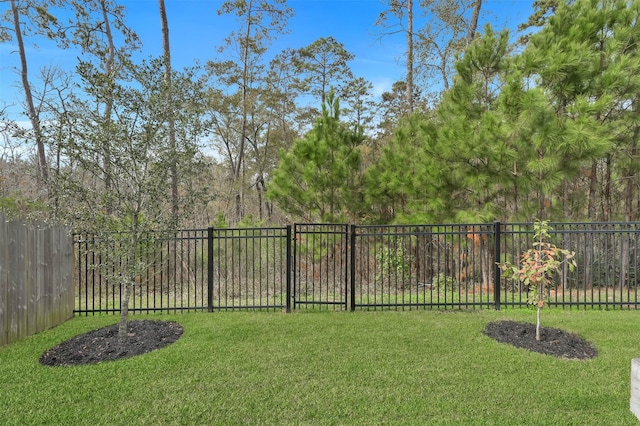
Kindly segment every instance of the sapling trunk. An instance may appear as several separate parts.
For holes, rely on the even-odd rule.
[[[124,286],[124,291],[121,302],[120,320],[118,330],[118,337],[122,338],[126,337],[128,333],[127,329],[128,327],[129,301],[131,288],[132,287],[131,283],[126,283]]]
[[[540,334],[541,326],[541,311],[544,305],[545,293],[546,289],[544,279],[538,283],[537,288],[537,313],[536,336],[536,341],[541,341],[541,332]]]
[[[127,336],[127,332],[129,309],[130,294],[131,294],[135,280],[136,272],[136,252],[138,244],[139,220],[139,212],[133,213],[132,226],[130,233],[130,238],[124,274],[124,276],[129,277],[124,284],[124,291],[121,302],[120,319],[118,334],[121,339]]]

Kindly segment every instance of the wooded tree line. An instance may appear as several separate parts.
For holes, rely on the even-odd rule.
[[[143,47],[118,0],[4,0],[0,40],[17,46],[27,128],[7,119],[5,105],[0,105],[0,124],[4,145],[0,162],[0,209],[12,213],[44,216],[82,228],[167,229],[179,226],[278,224],[288,221],[347,221],[359,223],[529,221],[534,219],[611,221],[640,219],[640,113],[639,2],[626,0],[534,0],[535,13],[521,26],[519,34],[478,24],[483,12],[481,0],[387,0],[376,24],[381,38],[402,34],[406,43],[406,76],[377,99],[371,83],[351,70],[353,56],[338,39],[323,37],[302,48],[273,52],[273,42],[286,31],[294,11],[285,0],[243,0],[222,2],[217,14],[235,17],[236,26],[206,63],[179,70],[172,66],[170,41],[171,19],[162,0],[158,0],[158,35],[164,49],[162,57],[136,60]],[[31,70],[27,46],[41,36],[54,41],[60,50],[72,48],[82,53],[72,73],[58,66]],[[25,147],[32,147],[34,155],[25,155]]]

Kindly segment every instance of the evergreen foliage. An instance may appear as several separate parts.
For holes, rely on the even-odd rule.
[[[532,17],[520,27],[520,41],[512,44],[510,33],[487,26],[479,32],[473,24],[482,1],[389,1],[378,22],[385,37],[401,32],[415,49],[404,81],[398,81],[374,103],[374,84],[354,75],[349,65],[354,58],[335,37],[321,38],[303,48],[271,52],[277,36],[286,32],[293,10],[285,0],[222,1],[217,14],[236,18],[237,28],[226,38],[204,70],[197,67],[178,73],[172,70],[165,51],[164,75],[158,62],[137,60],[141,42],[126,21],[126,10],[116,1],[33,0],[7,3],[0,34],[2,43],[24,36],[26,46],[46,36],[59,48],[81,52],[73,74],[49,66],[39,78],[24,79],[37,103],[24,116],[37,124],[26,128],[5,114],[6,107],[0,105],[0,134],[4,143],[0,164],[0,210],[27,213],[44,219],[67,220],[77,227],[93,225],[72,203],[83,197],[96,205],[91,209],[107,216],[122,214],[128,195],[119,184],[137,168],[122,159],[155,163],[144,170],[159,177],[140,191],[157,191],[157,211],[173,210],[171,226],[208,226],[219,217],[231,226],[241,225],[245,217],[269,224],[282,223],[285,212],[291,221],[352,221],[369,223],[527,221],[535,219],[583,221],[640,220],[640,2],[624,0],[534,0]],[[206,172],[192,173],[202,157],[208,156]],[[428,23],[411,33],[409,21]],[[322,111],[304,102],[315,97]],[[65,7],[69,25],[57,14]],[[136,142],[127,153],[124,141]],[[206,141],[209,151],[199,149]]]
[[[613,197],[618,197],[624,206],[624,220],[637,220],[640,214],[634,206],[634,194],[640,186],[638,140],[640,133],[637,117],[640,77],[632,69],[640,69],[637,50],[639,35],[638,21],[640,7],[633,2],[601,0],[580,0],[566,3],[538,2],[539,10],[528,25],[542,27],[538,32],[527,37],[525,50],[513,56],[508,32],[495,33],[490,26],[485,26],[483,35],[472,43],[458,59],[452,86],[443,95],[433,114],[416,114],[400,123],[376,165],[368,168],[366,190],[372,216],[381,221],[450,221],[531,220],[535,217],[581,220],[611,219]],[[599,202],[602,207],[598,213],[595,207]]]
[[[506,66],[508,46],[508,32],[495,35],[487,26],[485,36],[475,42],[457,64],[458,74],[451,89],[447,92],[434,114],[417,113],[401,124],[377,165],[368,170],[367,196],[369,201],[377,200],[393,210],[385,212],[390,219],[403,222],[428,221],[489,220],[502,215],[495,203],[503,191],[503,182],[510,172],[513,152],[506,146],[502,121],[496,106],[501,72]]]
[[[339,100],[332,91],[328,93],[326,102],[322,106],[322,115],[316,122],[312,130],[302,138],[295,141],[290,152],[282,150],[280,162],[275,170],[268,194],[269,198],[279,203],[282,209],[289,214],[304,218],[308,221],[322,221],[329,222],[346,220],[349,216],[353,217],[358,205],[358,189],[360,185],[360,171],[361,155],[358,149],[365,139],[360,128],[350,129],[340,120],[340,109]]]

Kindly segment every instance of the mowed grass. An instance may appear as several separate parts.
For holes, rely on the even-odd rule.
[[[497,343],[481,333],[488,322],[504,319],[534,321],[535,311],[523,310],[375,312],[233,313],[158,315],[137,315],[132,318],[177,320],[185,329],[181,340],[158,351],[120,361],[77,367],[43,367],[37,360],[44,351],[73,336],[118,321],[116,316],[77,317],[58,327],[0,349],[0,424],[130,424],[169,424],[181,425],[200,424],[349,424],[588,425],[637,425],[638,421],[629,410],[631,358],[640,357],[640,311],[580,311],[544,310],[543,324],[574,332],[594,343],[600,354],[591,361],[562,360]]]

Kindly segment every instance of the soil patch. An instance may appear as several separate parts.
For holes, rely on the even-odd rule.
[[[45,352],[40,358],[40,363],[49,366],[72,366],[92,364],[126,358],[142,354],[168,346],[178,340],[183,334],[183,327],[176,322],[153,320],[137,320],[128,322],[128,335],[124,338],[118,338],[118,324],[105,327],[76,336]]]
[[[553,328],[541,327],[541,341],[535,340],[536,330],[535,324],[523,322],[509,321],[496,321],[488,324],[483,333],[488,336],[499,342],[508,344],[535,352],[541,353],[557,357],[563,359],[575,359],[582,360],[595,358],[597,355],[597,350],[593,344],[574,334],[566,332],[562,330]]]

